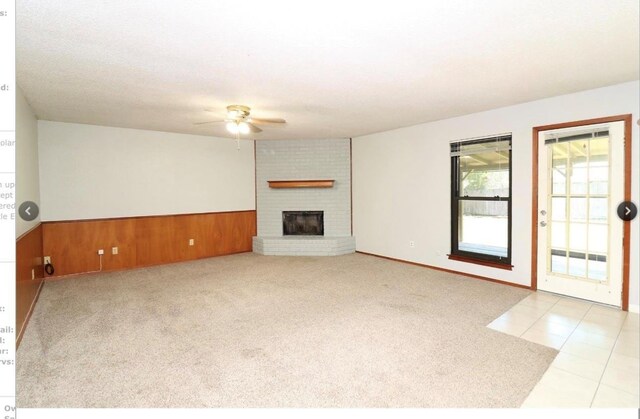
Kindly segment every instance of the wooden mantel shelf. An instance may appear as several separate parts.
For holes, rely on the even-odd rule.
[[[272,180],[268,181],[269,187],[272,188],[332,188],[334,184],[334,180],[333,179],[329,180]]]

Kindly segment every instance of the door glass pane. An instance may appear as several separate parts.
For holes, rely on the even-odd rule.
[[[604,256],[594,257],[596,255],[591,255],[588,261],[588,268],[589,278],[601,281],[607,280],[607,264]],[[595,258],[597,260],[591,260]]]
[[[566,197],[552,197],[551,219],[555,221],[566,221]]]
[[[574,250],[585,251],[587,246],[587,225],[583,223],[570,223],[569,228],[569,249]]]
[[[552,254],[551,257],[551,271],[555,273],[566,274],[567,272],[567,259],[566,255],[558,255]]]
[[[557,143],[552,145],[552,194],[556,195],[560,194],[561,195],[566,194],[567,163],[567,143]]]
[[[590,224],[588,228],[589,233],[588,244],[588,249],[590,253],[602,253],[606,254],[608,245],[608,226],[605,224]]]
[[[458,246],[460,250],[471,252],[504,257],[508,257],[508,202],[504,201],[482,201],[460,200],[459,207],[460,224],[459,229]]]
[[[600,194],[604,195],[608,194],[609,159],[609,137],[593,138],[589,143],[590,152],[589,175],[589,194]]]
[[[573,221],[586,221],[587,215],[587,198],[575,198],[571,197],[570,200],[570,219]]]
[[[582,255],[570,253],[569,260],[569,267],[568,271],[569,275],[581,277],[586,277],[586,269],[587,267],[585,255],[583,253]]]
[[[589,202],[589,222],[607,222],[608,218],[608,198],[598,198],[590,197]]]
[[[555,221],[551,223],[551,246],[555,249],[564,249],[567,247],[566,232],[566,223],[562,222],[555,222]]]
[[[568,144],[570,159],[570,190],[572,195],[579,194],[586,194],[587,190],[588,169],[587,162],[587,158],[588,148],[586,140],[577,140],[573,141],[569,141]]]

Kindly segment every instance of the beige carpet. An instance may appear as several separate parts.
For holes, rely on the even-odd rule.
[[[17,354],[17,402],[19,407],[480,407],[519,407],[556,355],[557,351],[485,328],[487,324],[527,295],[529,291],[358,254],[336,257],[268,257],[249,253],[118,273],[100,274],[46,283]]]

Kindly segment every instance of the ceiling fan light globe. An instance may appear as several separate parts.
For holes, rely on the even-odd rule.
[[[241,134],[245,134],[245,135],[250,133],[250,126],[245,122],[241,122],[237,124],[238,130]]]
[[[227,122],[226,127],[226,128],[229,132],[233,134],[238,134],[236,133],[240,132],[240,128],[238,124],[235,122]]]

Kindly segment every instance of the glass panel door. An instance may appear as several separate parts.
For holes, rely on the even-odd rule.
[[[613,305],[621,306],[622,272],[622,222],[616,215],[616,207],[623,199],[624,175],[624,126],[622,121],[598,126],[587,126],[539,132],[538,157],[538,288],[544,290]]]

